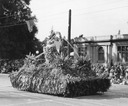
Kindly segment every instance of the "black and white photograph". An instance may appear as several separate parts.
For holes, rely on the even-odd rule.
[[[128,104],[128,0],[0,0],[0,106],[127,106]]]

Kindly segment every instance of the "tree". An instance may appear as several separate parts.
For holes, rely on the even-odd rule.
[[[0,0],[0,58],[5,59],[11,59],[24,58],[26,54],[32,53],[35,54],[38,49],[41,53],[42,52],[41,47],[42,49],[41,43],[35,36],[38,31],[38,30],[35,24],[34,24],[36,20],[36,17],[31,15],[32,12],[30,8],[29,9],[30,0]]]

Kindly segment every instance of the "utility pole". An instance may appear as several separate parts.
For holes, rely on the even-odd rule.
[[[70,44],[71,40],[71,8],[69,11],[69,15],[68,28],[68,41]],[[68,43],[68,50],[67,53],[68,51],[68,56],[70,56],[70,45]]]
[[[113,44],[112,39],[113,41],[113,37],[114,36],[110,35],[110,48],[109,46],[110,50],[109,48],[110,54],[110,66],[113,66],[113,63],[112,52],[113,54],[112,50]]]

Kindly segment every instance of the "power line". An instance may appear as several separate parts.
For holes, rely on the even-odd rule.
[[[81,9],[75,9],[75,11],[84,10],[84,9],[87,9],[92,7],[103,6],[103,5],[106,5],[106,3],[100,4],[100,5],[94,5],[94,6],[91,6],[86,8],[81,8]],[[44,17],[49,17],[49,16],[53,16],[54,15],[54,16],[60,15],[60,14],[64,14],[67,13],[68,11],[63,11],[64,12],[56,13],[56,14],[51,14]],[[14,15],[11,15],[11,16],[4,16],[4,17],[0,17],[0,19],[3,19],[3,18],[14,17]],[[117,3],[117,0],[113,2],[109,2],[109,3],[107,3],[107,4]],[[72,1],[64,0],[70,2]],[[27,12],[22,12],[22,13],[27,13]],[[122,1],[118,1],[118,2],[122,2]],[[59,3],[60,5],[61,3]],[[73,0],[72,0],[73,1]],[[63,1],[64,2],[64,1]]]
[[[55,16],[63,14],[68,13],[68,11],[64,11],[59,13],[54,14],[50,14],[44,17],[46,17],[46,18],[50,16],[51,18],[51,16]],[[73,2],[75,1],[72,0],[68,1],[70,0],[66,0],[60,3],[55,3],[54,5],[65,3],[70,2],[74,1]],[[90,8],[93,6],[89,6],[91,7],[79,9],[74,9],[77,11]],[[99,6],[106,4],[105,2],[104,4],[96,5],[95,5],[92,7],[96,6],[94,7]],[[109,2],[108,4],[112,3],[116,3],[114,2]],[[117,0],[116,1],[117,3]]]
[[[128,6],[123,6],[121,7],[117,7],[108,9],[96,11],[88,12],[79,14],[73,15],[75,16],[79,16],[89,14],[93,14],[101,12],[109,11],[117,9],[125,8],[128,7]]]
[[[64,12],[56,13],[56,14],[51,14],[46,16],[42,18],[47,18],[47,19],[44,19],[44,20],[49,20],[48,18],[53,19],[52,17],[55,17],[56,18],[56,16],[61,15],[69,12],[68,11],[64,11]],[[115,1],[107,3],[108,4],[118,3],[123,1],[119,1],[117,2],[117,0]],[[106,3],[100,4],[100,5],[96,5],[92,7],[103,6],[103,5],[106,5]],[[91,8],[91,6],[87,8],[82,8],[82,9],[76,9],[77,12],[78,10],[84,10],[85,9]],[[91,13],[92,14],[93,12],[86,12],[86,13],[82,13],[82,14],[80,14],[81,16],[82,14],[90,14]],[[96,12],[100,12],[100,11],[108,11],[108,10],[110,11],[108,8],[107,10],[99,10],[99,11],[96,11]],[[110,10],[117,9],[117,8],[114,8]],[[49,17],[47,18],[47,17]],[[118,7],[119,8],[119,7]],[[121,7],[122,8],[122,7]],[[94,12],[95,12],[95,11]],[[79,15],[79,14],[78,14]]]
[[[85,8],[75,9],[73,10],[80,11],[78,10],[83,10],[96,7],[99,6],[101,6],[111,4],[122,2],[123,0],[122,1],[118,0],[120,1],[114,0],[116,1],[105,3],[104,3],[97,5],[90,6]]]
[[[45,18],[53,16],[56,16],[68,13],[68,11],[64,11],[62,12],[57,13],[53,14],[50,14],[46,16],[44,16]]]
[[[63,12],[60,12],[55,14],[50,14],[42,18],[51,18],[52,15],[54,17],[56,18],[56,16],[68,13],[68,11],[63,11]],[[16,17],[12,15],[11,16],[4,16],[4,17],[0,17],[0,19],[9,18],[9,17]],[[23,12],[24,13],[24,12]],[[44,20],[45,20],[45,19]],[[47,19],[46,20],[47,20]]]
[[[51,16],[55,16],[63,14],[68,13],[68,11],[62,11],[64,12],[60,12],[55,14],[50,14],[46,16],[45,17],[45,18],[50,17],[51,19]],[[75,10],[77,11],[87,9],[92,7],[103,6],[105,4],[106,6],[106,3],[103,3],[103,4],[91,6],[86,8],[78,9]],[[8,16],[0,17],[0,19],[2,19],[10,17],[14,17],[14,15],[10,15],[12,16]],[[112,2],[107,3],[107,4],[116,3],[114,2],[116,1]],[[123,1],[118,1],[118,2],[122,2]],[[28,12],[24,12],[22,13],[26,13]],[[86,12],[89,13],[90,13],[90,12]],[[115,2],[117,3],[117,1]],[[102,11],[101,9],[100,11]],[[66,0],[66,1],[67,1],[68,0]],[[91,13],[92,13],[93,12],[91,12]]]
[[[95,11],[83,13],[74,15],[75,16],[79,16],[87,14],[93,14],[101,12],[108,11],[116,9],[124,8],[128,7],[128,6],[124,6],[120,7],[117,7],[103,10]],[[55,16],[62,14],[69,13],[66,11],[58,13],[55,14],[51,14],[47,16],[51,16],[55,15]],[[12,25],[0,26],[0,28],[3,27],[9,27],[17,25],[24,25],[22,24],[16,24]],[[12,16],[0,17],[0,19],[9,17],[13,17],[13,14]],[[51,19],[44,19],[44,21],[47,20],[52,20],[53,18],[52,17],[48,17]],[[60,19],[59,16],[58,18]],[[96,6],[98,6],[97,4]],[[56,17],[55,18],[58,19]],[[113,3],[114,3],[114,2],[113,1]],[[86,7],[86,9],[87,9],[87,8]],[[79,8],[79,10],[80,10],[80,9]]]
[[[76,0],[65,0],[63,1],[58,3],[54,3],[54,6],[53,3],[52,4],[51,2],[47,4],[52,5],[52,7],[61,6],[59,5],[71,2],[74,2]],[[45,9],[50,8],[49,6],[46,6]]]
[[[25,23],[23,24],[16,24],[6,25],[0,26],[0,28],[11,27],[19,25],[22,25],[27,24]],[[47,21],[52,20],[54,19],[50,17],[50,19],[44,19],[44,21],[49,20]],[[62,14],[67,12],[62,12],[60,13],[54,14],[57,15]],[[60,19],[62,20],[62,18],[58,17],[56,18],[55,16],[55,20]],[[12,16],[7,16],[10,17],[14,17]],[[6,17],[1,17],[4,18],[8,18]],[[1,19],[1,18],[0,17],[0,19]]]
[[[89,14],[93,14],[101,12],[114,10],[117,9],[124,8],[128,7],[128,6],[124,6],[120,7],[117,7],[104,10],[95,11],[91,12],[88,12],[80,14],[74,15],[75,16],[79,16]],[[22,24],[14,24],[10,25],[0,26],[0,28],[7,27],[9,27],[19,25],[24,25]],[[53,19],[48,19],[48,21],[54,19],[52,18]],[[57,19],[56,17],[55,19]],[[59,19],[61,19],[60,17]],[[24,24],[26,24],[25,22]],[[50,16],[50,18],[51,18],[51,17]],[[44,21],[45,21],[45,20],[44,19]]]

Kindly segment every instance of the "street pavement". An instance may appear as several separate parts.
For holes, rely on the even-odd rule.
[[[0,106],[128,106],[128,86],[124,85],[112,85],[110,89],[106,93],[92,96],[87,96],[72,98],[67,98],[54,96],[42,94],[28,92],[24,91],[20,91],[12,87],[9,79],[8,74],[0,74]]]

